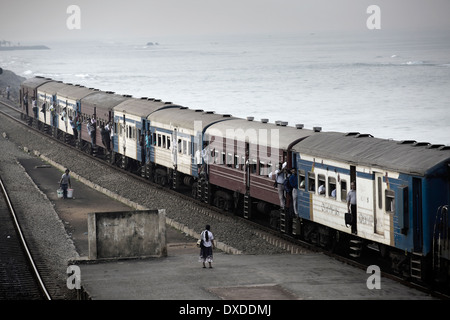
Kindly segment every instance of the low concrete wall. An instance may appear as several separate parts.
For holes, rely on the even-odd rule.
[[[88,213],[88,229],[89,259],[129,258],[142,257],[158,257],[167,256],[165,209],[159,210],[149,210],[122,212],[110,212]]]

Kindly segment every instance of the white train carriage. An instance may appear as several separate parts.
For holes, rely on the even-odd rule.
[[[69,117],[75,119],[77,114],[81,111],[80,103],[81,99],[93,93],[98,92],[98,90],[93,89],[89,89],[85,87],[78,85],[67,85],[57,91],[56,97],[57,103],[58,125],[58,129],[65,133],[72,135],[74,134],[71,126],[69,122]]]
[[[55,82],[49,82],[42,85],[37,89],[37,97],[38,113],[38,117],[40,122],[54,127],[58,127],[57,106],[57,92],[71,86],[55,80]]]
[[[155,164],[166,168],[173,169],[180,173],[193,177],[198,177],[198,165],[201,165],[199,154],[201,152],[203,141],[203,134],[207,127],[214,123],[226,120],[232,119],[229,115],[215,114],[214,112],[199,110],[193,110],[185,107],[181,107],[177,110],[160,110],[149,115],[148,120],[152,135],[152,139],[154,147],[150,154],[152,160]]]
[[[162,102],[160,100],[141,98],[143,99],[130,99],[123,102],[114,107],[114,152],[119,153],[127,159],[132,159],[139,162],[144,162],[145,153],[143,149],[144,135],[148,127],[147,124],[147,117],[152,113],[160,109],[175,107],[174,104]]]

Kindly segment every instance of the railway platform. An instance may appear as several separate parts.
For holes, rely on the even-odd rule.
[[[167,227],[168,256],[163,258],[134,259],[109,261],[90,261],[85,258],[72,262],[80,268],[81,287],[92,300],[177,300],[180,307],[176,311],[188,311],[187,303],[193,305],[195,300],[251,300],[255,301],[276,300],[432,300],[431,296],[413,288],[407,287],[392,280],[350,266],[320,253],[294,254],[260,255],[229,254],[219,251],[214,252],[213,268],[204,269],[198,261],[199,250],[196,246],[196,240],[173,228]],[[18,160],[39,189],[54,203],[54,208],[70,233],[80,257],[88,257],[87,213],[91,212],[131,210],[128,206],[97,191],[72,178],[72,186],[74,190],[74,199],[58,199],[56,191],[62,171],[38,159]],[[379,288],[374,287],[374,283],[379,284]],[[215,311],[225,313],[225,309]]]

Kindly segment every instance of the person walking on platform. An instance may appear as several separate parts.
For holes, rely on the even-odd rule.
[[[62,176],[59,183],[60,185],[60,187],[63,191],[63,199],[67,199],[67,192],[68,188],[71,188],[71,184],[69,172],[69,169],[66,169],[64,174]]]
[[[201,234],[200,255],[199,261],[203,263],[203,268],[206,268],[206,264],[204,263],[208,262],[209,264],[209,268],[214,268],[212,267],[213,257],[213,253],[212,248],[215,248],[214,241],[214,237],[211,231],[210,230],[210,225],[206,225],[205,230]]]

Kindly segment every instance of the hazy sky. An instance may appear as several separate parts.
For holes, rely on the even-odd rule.
[[[378,5],[381,11],[381,33],[400,30],[414,32],[425,30],[446,30],[450,32],[450,0],[124,0],[120,1],[114,0],[0,0],[0,40],[35,42],[43,42],[53,40],[114,39],[145,37],[150,41],[160,36],[173,36],[213,34],[250,34],[257,33],[272,34],[289,32],[294,33],[333,31],[342,32],[367,30],[366,21],[371,15],[365,11],[371,5]],[[73,15],[66,11],[71,4],[80,7],[79,29],[70,30],[67,26],[67,21]]]

